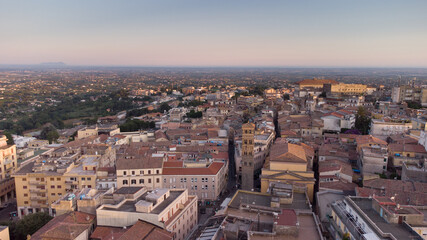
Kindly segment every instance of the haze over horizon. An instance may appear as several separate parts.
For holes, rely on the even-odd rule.
[[[427,15],[424,11],[427,7],[427,1],[401,1],[393,0],[345,2],[336,0],[320,1],[220,1],[210,2],[190,0],[176,1],[126,1],[126,4],[115,1],[85,1],[59,2],[51,0],[35,1],[0,1],[0,64],[39,64],[45,62],[63,62],[69,65],[118,66],[148,66],[213,67],[217,66],[244,67],[427,67]]]

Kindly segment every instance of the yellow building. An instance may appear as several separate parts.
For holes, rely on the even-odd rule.
[[[51,207],[52,204],[68,192],[72,191],[75,189],[92,188],[96,187],[96,177],[97,162],[100,156],[80,156],[79,150],[73,150],[62,147],[55,150],[48,156],[43,156],[23,166],[13,175],[15,180],[18,216],[21,217],[30,213],[41,212],[47,212],[52,215],[56,214]]]
[[[0,135],[0,205],[2,205],[10,199],[14,197],[14,182],[11,176],[15,171],[17,167],[16,145],[7,145],[7,137],[3,135]]]
[[[329,88],[330,86],[330,89],[328,89],[328,92],[334,93],[338,93],[346,95],[352,95],[363,94],[367,92],[367,85],[361,84],[350,84],[340,83],[338,84],[333,84],[326,86]]]
[[[271,183],[278,182],[285,183],[293,185],[294,189],[306,189],[310,201],[313,201],[313,195],[315,179],[313,171],[308,171],[307,166],[307,158],[303,147],[299,145],[287,143],[284,139],[278,138],[272,148],[268,159],[262,170],[261,179],[261,192],[266,193]]]
[[[10,238],[9,231],[9,227],[7,226],[0,226],[0,240],[9,240]]]
[[[96,126],[94,127],[88,127],[81,129],[77,131],[77,139],[81,139],[86,138],[92,136],[97,136],[98,134],[98,127]]]
[[[323,88],[325,84],[337,84],[339,83],[335,80],[325,79],[319,79],[313,78],[315,79],[305,79],[297,82],[298,86],[299,84],[300,89],[305,88]]]

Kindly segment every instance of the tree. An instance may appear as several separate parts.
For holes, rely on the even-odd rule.
[[[24,216],[22,219],[17,222],[12,222],[9,224],[9,228],[11,239],[23,240],[27,240],[27,235],[31,235],[38,231],[41,228],[53,218],[49,214],[42,212],[37,212],[39,213],[35,213]]]
[[[166,103],[162,103],[159,107],[159,111],[163,113],[164,111],[168,111],[172,108]]]
[[[405,102],[407,103],[408,108],[417,109],[421,109],[422,107],[421,103],[420,102],[410,101]]]
[[[370,127],[371,118],[367,115],[366,109],[362,106],[361,105],[358,109],[356,116],[355,128],[365,135],[369,133]]]
[[[186,114],[186,117],[191,118],[201,118],[203,115],[203,113],[199,111],[196,112],[195,110],[192,110]]]
[[[7,144],[10,145],[14,145],[14,141],[12,136],[10,132],[4,132],[5,137],[6,135],[7,140]]]
[[[49,124],[50,125],[45,126],[41,132],[40,134],[40,138],[45,139],[49,141],[49,143],[51,143],[55,141],[59,138],[59,134],[56,129],[53,125]]]

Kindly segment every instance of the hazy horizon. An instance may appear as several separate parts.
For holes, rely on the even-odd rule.
[[[0,1],[0,31],[2,35],[0,42],[0,65],[35,65],[47,62],[63,62],[69,66],[130,67],[214,67],[293,68],[427,68],[427,15],[424,11],[427,7],[427,1],[408,1],[388,0],[348,2],[337,0],[315,1],[221,1],[209,2],[192,0],[172,1],[131,1],[121,2],[104,0],[61,2],[51,0],[31,1]]]

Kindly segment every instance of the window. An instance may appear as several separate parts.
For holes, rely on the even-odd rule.
[[[151,174],[151,170],[148,170],[148,174]]]
[[[156,178],[156,182],[159,183],[160,181],[160,179],[158,178]]]
[[[148,179],[148,183],[151,183],[151,179],[152,178]]]
[[[88,176],[87,181],[90,181],[92,179],[89,177]]]
[[[127,172],[125,171],[123,171],[123,175],[127,175]]]
[[[51,185],[51,189],[54,189],[55,187],[55,185]]]
[[[22,181],[27,181],[27,179],[26,178],[22,178]]]
[[[197,186],[198,185],[194,186],[194,189],[197,190]]]
[[[144,179],[139,179],[139,184],[144,184]]]
[[[62,179],[58,177],[57,180],[58,181],[60,181]]]
[[[123,180],[123,185],[127,185],[128,184],[128,180]]]
[[[51,196],[55,196],[56,194],[55,193],[51,193]]]
[[[164,178],[164,183],[166,183],[166,178]]]
[[[159,174],[159,170],[156,170],[156,174]]]
[[[28,204],[28,201],[24,201],[24,204]],[[29,210],[30,210],[30,209],[29,208]],[[32,209],[31,208],[31,210],[32,210]]]
[[[28,197],[28,194],[24,194],[24,197]]]
[[[61,185],[57,185],[57,188],[60,189],[63,187]]]
[[[83,181],[87,180],[83,177],[80,179]]]
[[[135,175],[135,171],[132,171],[132,175]]]
[[[27,186],[23,186],[23,189],[27,189]]]
[[[50,178],[50,181],[54,181],[54,178]]]
[[[142,174],[144,174],[144,171],[142,170],[140,170],[140,174],[144,175]]]
[[[136,184],[136,180],[134,179],[132,179],[131,182],[131,184]]]

